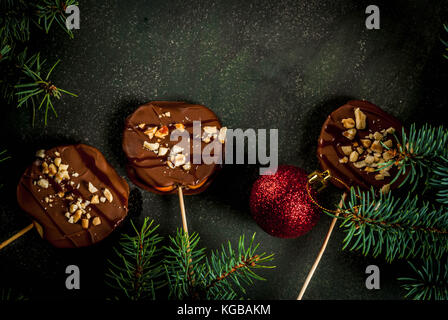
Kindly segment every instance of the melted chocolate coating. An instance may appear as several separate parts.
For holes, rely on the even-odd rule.
[[[143,123],[150,127],[168,126],[170,133],[159,143],[171,149],[179,141],[170,141],[170,135],[175,128],[175,124],[183,124],[190,137],[190,149],[191,161],[193,156],[193,121],[201,121],[201,127],[208,126],[215,126],[220,129],[221,125],[216,115],[209,109],[204,106],[190,104],[183,102],[161,101],[154,101],[141,106],[126,119],[122,145],[124,151],[128,159],[127,172],[130,179],[138,186],[149,191],[160,194],[177,193],[177,186],[182,186],[185,194],[196,194],[205,190],[209,185],[216,171],[220,168],[220,164],[197,164],[191,163],[191,170],[185,170],[181,167],[170,168],[166,163],[167,156],[159,156],[152,151],[147,150],[142,147],[145,141],[153,143],[158,141],[157,136],[150,139],[138,125]],[[207,144],[201,141],[201,151]],[[162,116],[168,112],[171,116]],[[163,192],[163,188],[169,189]]]
[[[56,147],[45,152],[45,158],[36,160],[23,174],[17,188],[17,199],[20,207],[32,217],[43,229],[43,238],[56,247],[63,248],[85,247],[103,240],[123,221],[127,214],[128,209],[129,187],[125,180],[119,176],[106,160],[98,149],[82,144]],[[113,197],[112,202],[106,201],[88,205],[87,209],[91,217],[88,229],[83,228],[81,223],[69,223],[65,214],[71,201],[65,197],[61,197],[56,194],[62,192],[66,195],[72,195],[74,199],[81,198],[89,201],[93,195],[87,188],[90,181],[98,190],[97,195],[103,196],[102,191],[106,188],[110,191]],[[43,161],[50,163],[57,156],[54,152],[59,152],[62,163],[69,166],[67,170],[71,178],[58,183],[53,178],[43,174],[42,165]],[[43,188],[37,183],[42,177],[49,182],[48,188]],[[94,217],[99,217],[102,222],[98,225],[93,225],[92,221]],[[51,198],[51,202],[44,201],[46,197]]]
[[[396,166],[390,170],[391,177],[387,177],[383,180],[375,180],[375,174],[379,173],[370,173],[356,167],[351,163],[339,163],[339,159],[345,156],[341,150],[341,146],[350,145],[350,141],[341,134],[347,130],[341,123],[341,119],[351,118],[355,119],[354,110],[358,108],[367,115],[367,125],[365,130],[358,130],[357,137],[362,139],[371,133],[392,127],[395,128],[397,137],[401,138],[402,126],[399,121],[375,105],[366,101],[353,100],[348,102],[330,114],[324,123],[321,132],[318,143],[317,154],[322,170],[329,170],[331,175],[343,181],[349,186],[358,186],[364,189],[377,188],[381,188],[384,184],[388,184],[395,176],[397,172]],[[346,189],[344,185],[334,179],[330,179],[333,184],[339,188]],[[400,179],[390,186],[394,188],[400,183]],[[395,144],[395,138],[392,139]]]

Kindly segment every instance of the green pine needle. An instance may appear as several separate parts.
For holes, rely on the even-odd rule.
[[[239,295],[245,293],[245,286],[253,284],[254,280],[265,280],[253,271],[258,268],[275,268],[265,264],[273,260],[273,255],[257,254],[259,244],[254,243],[255,233],[251,238],[247,246],[244,236],[240,237],[237,248],[233,249],[230,242],[219,251],[212,252],[211,257],[207,258],[206,250],[199,247],[200,236],[196,233],[187,236],[182,230],[178,230],[174,237],[169,237],[169,245],[159,249],[156,245],[163,239],[154,233],[158,226],[152,227],[153,222],[145,218],[142,228],[138,231],[134,226],[135,236],[123,235],[119,247],[114,250],[119,262],[109,261],[110,267],[106,275],[108,279],[107,284],[123,293],[122,295],[128,299],[138,301],[145,299],[154,299],[157,290],[168,284],[169,289],[168,298],[182,300],[193,300],[234,299]]]
[[[448,51],[448,41],[446,41],[442,39],[440,39],[442,43],[445,47],[445,50]],[[448,34],[448,25],[446,24],[443,25],[445,32],[447,32]],[[443,54],[444,58],[448,59],[448,54]]]
[[[49,79],[51,74],[60,61],[58,60],[49,70],[45,76],[41,73],[46,60],[40,61],[40,54],[38,53],[27,60],[23,66],[22,70],[26,78],[23,83],[15,85],[16,93],[18,100],[17,108],[24,106],[31,106],[33,111],[33,117],[32,122],[34,126],[36,111],[44,112],[44,122],[47,126],[48,116],[48,111],[52,111],[56,117],[58,116],[53,104],[52,99],[60,99],[63,93],[77,97],[77,95],[68,91],[56,87]],[[38,107],[36,109],[36,103],[39,103]]]
[[[138,230],[131,221],[135,234],[134,236],[123,235],[119,244],[119,248],[115,248],[115,252],[117,257],[116,262],[109,260],[109,268],[106,274],[108,279],[107,284],[113,288],[118,289],[130,300],[137,301],[147,299],[155,300],[155,291],[165,285],[165,281],[161,277],[163,274],[163,268],[158,257],[161,251],[156,245],[163,239],[155,232],[159,226],[153,226],[153,221],[149,222],[149,218],[145,218],[142,227]]]
[[[222,300],[235,299],[241,294],[245,294],[245,285],[252,285],[254,280],[265,280],[255,273],[253,269],[262,268],[273,268],[275,267],[264,264],[273,260],[273,255],[257,254],[258,244],[254,244],[255,233],[251,238],[248,246],[246,247],[244,235],[240,237],[237,248],[233,249],[230,242],[219,251],[213,251],[210,258],[206,257],[205,248],[198,248],[199,236],[195,233],[187,236],[182,230],[178,230],[175,237],[170,237],[171,245],[166,248],[168,254],[165,260],[165,266],[170,288],[170,298],[196,300]]]
[[[28,300],[21,294],[19,294],[13,291],[12,289],[0,288],[0,302],[10,302]]]
[[[435,262],[431,259],[424,261],[421,266],[416,266],[410,262],[408,263],[416,275],[413,277],[409,277],[397,278],[405,283],[400,286],[406,291],[405,298],[416,300],[448,300],[448,259],[445,259],[443,263],[439,261]]]
[[[2,64],[2,72],[0,76],[0,95],[9,105],[16,101],[19,108],[24,105],[32,108],[33,113],[32,124],[34,125],[37,112],[43,113],[46,126],[48,121],[48,113],[52,112],[57,118],[57,114],[54,104],[54,99],[60,99],[63,94],[77,96],[66,90],[59,88],[52,83],[50,76],[58,61],[49,69],[45,76],[42,72],[45,60],[41,61],[39,52],[27,60],[27,44],[32,34],[32,25],[38,26],[48,34],[53,25],[58,24],[73,39],[73,32],[67,28],[65,22],[66,18],[65,9],[71,5],[77,5],[78,1],[70,0],[38,0],[34,1],[20,0],[1,0],[0,5],[0,57]]]
[[[406,185],[411,187],[411,191],[415,191],[418,187],[423,185],[432,187],[436,192],[437,201],[443,203],[448,203],[448,196],[447,192],[448,184],[448,147],[448,130],[442,126],[436,127],[427,124],[417,129],[415,125],[412,125],[408,133],[403,128],[401,142],[399,139],[399,151],[402,157],[398,164],[399,169],[397,174],[391,182],[392,183],[401,177],[405,177],[399,187]]]
[[[36,20],[38,25],[48,34],[51,28],[51,27],[55,22],[68,34],[70,38],[74,38],[73,32],[67,28],[65,23],[66,19],[65,10],[68,6],[73,5],[78,5],[78,2],[74,0],[67,0],[63,1],[59,0],[42,0],[36,4]]]
[[[439,258],[448,252],[448,211],[443,208],[435,208],[425,201],[420,201],[417,195],[409,195],[405,198],[395,197],[390,193],[386,195],[376,193],[373,189],[369,192],[365,192],[352,188],[350,200],[342,208],[343,214],[338,218],[342,220],[341,226],[346,234],[343,249],[348,248],[353,251],[358,251],[365,255],[371,254],[375,257],[384,254],[386,260],[390,262],[396,259],[417,257],[426,258],[433,256]]]

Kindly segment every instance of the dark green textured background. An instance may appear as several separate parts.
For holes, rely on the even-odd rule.
[[[15,202],[15,187],[22,172],[32,160],[35,150],[65,143],[82,142],[98,147],[121,175],[125,175],[123,154],[121,150],[121,134],[125,117],[141,104],[153,100],[183,100],[208,106],[217,114],[223,124],[231,128],[279,128],[279,163],[297,165],[311,172],[318,167],[315,151],[321,125],[329,113],[349,99],[367,99],[399,118],[406,125],[416,123],[445,124],[447,70],[448,62],[442,58],[442,24],[447,17],[447,6],[445,1],[375,1],[381,11],[381,30],[366,30],[364,24],[368,2],[362,1],[215,1],[80,1],[81,29],[75,32],[75,40],[68,39],[58,30],[37,44],[44,56],[63,60],[54,72],[55,85],[79,94],[78,98],[65,97],[57,103],[58,119],[53,118],[45,129],[41,123],[31,128],[30,112],[2,105],[1,141],[13,158],[1,166],[5,185],[0,192],[0,241],[31,222]],[[186,198],[189,228],[200,233],[203,246],[214,249],[227,240],[235,241],[240,234],[250,235],[255,231],[262,250],[275,253],[275,269],[261,273],[268,279],[249,288],[247,296],[253,299],[295,299],[322,242],[331,219],[324,215],[316,227],[305,236],[290,240],[273,238],[262,231],[251,218],[248,203],[250,188],[259,171],[256,166],[226,166],[206,193]],[[32,299],[101,298],[110,295],[103,283],[107,259],[122,232],[130,231],[128,218],[123,227],[98,246],[79,250],[56,250],[31,232],[0,252],[0,287],[11,287]],[[405,263],[386,264],[382,259],[365,258],[356,253],[341,250],[344,233],[337,228],[305,296],[309,299],[400,299],[402,292],[396,279],[409,271]],[[131,183],[130,217],[139,224],[146,215],[152,218],[160,225],[160,234],[167,236],[181,225],[177,197],[156,195],[140,190]],[[65,290],[65,266],[75,264],[81,267],[81,291]],[[381,289],[370,291],[365,288],[365,267],[376,263],[381,269]],[[322,204],[335,206],[341,191],[331,188],[322,195]]]

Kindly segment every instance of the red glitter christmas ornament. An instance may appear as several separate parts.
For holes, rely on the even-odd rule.
[[[318,221],[320,216],[320,212],[318,208],[312,201],[307,192],[306,187],[308,179],[307,174],[303,169],[289,165],[283,165],[278,167],[277,173],[270,175],[264,175],[259,177],[254,184],[251,191],[250,200],[250,207],[253,218],[262,229],[271,235],[281,238],[294,238],[303,235],[312,229]],[[310,188],[311,195],[315,198],[315,191]]]

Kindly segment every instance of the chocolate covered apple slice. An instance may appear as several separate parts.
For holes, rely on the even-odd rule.
[[[37,229],[42,237],[56,247],[65,248],[83,247],[91,245],[104,239],[123,221],[127,214],[128,210],[129,187],[125,180],[119,176],[106,160],[99,150],[93,147],[82,144],[61,146],[46,150],[39,150],[36,154],[37,159],[26,170],[22,176],[17,188],[17,199],[21,208],[31,216]]]
[[[123,149],[128,159],[127,170],[129,178],[138,186],[149,191],[161,194],[176,193],[178,188],[182,188],[185,194],[196,194],[205,190],[211,182],[222,161],[205,163],[202,158],[203,150],[212,146],[216,146],[214,156],[221,158],[225,139],[226,129],[222,127],[216,115],[209,109],[201,105],[190,104],[183,102],[161,101],[154,101],[141,106],[132,114],[126,120],[122,144]],[[178,144],[182,139],[186,139],[186,144]],[[177,136],[172,138],[173,131]],[[194,123],[199,126],[195,130]],[[200,161],[194,161],[195,157]]]
[[[367,101],[351,100],[330,114],[323,125],[318,143],[317,154],[322,170],[329,170],[331,175],[336,178],[331,180],[339,189],[347,187],[336,179],[343,181],[348,186],[359,186],[367,190],[372,186],[385,192],[397,186],[401,179],[391,184],[391,182],[397,173],[397,160],[400,156],[397,145],[397,137],[401,138],[402,126],[399,121],[375,105]]]

